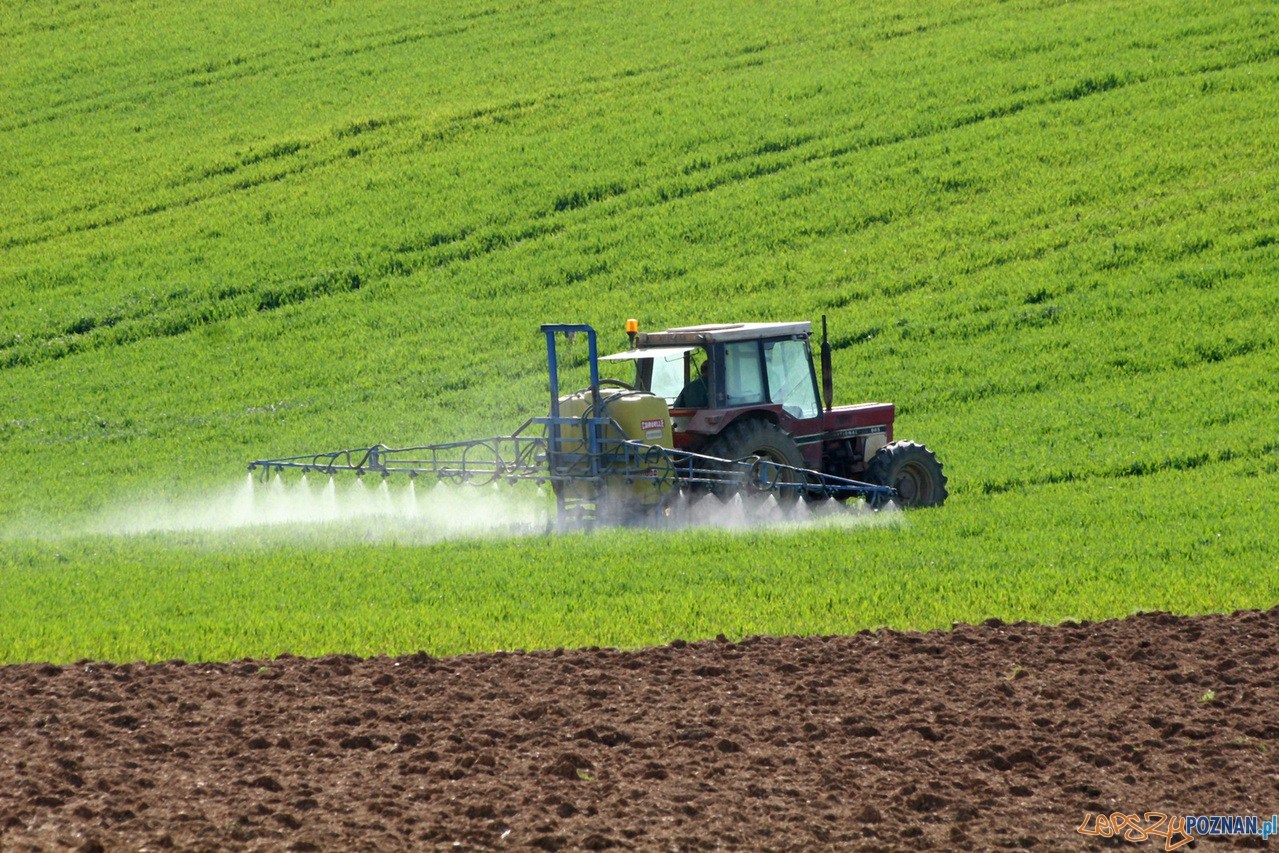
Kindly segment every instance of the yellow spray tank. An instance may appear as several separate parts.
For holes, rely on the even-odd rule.
[[[605,450],[615,453],[620,447],[613,442],[632,440],[669,450],[673,448],[673,424],[665,399],[643,391],[603,388],[598,391],[599,407],[595,407],[595,394],[590,388],[559,398],[560,417],[578,419],[578,424],[561,426],[561,452],[566,455],[582,454],[578,460],[566,460],[563,473],[575,476],[573,481],[556,486],[566,490],[565,498],[596,504],[596,513],[605,512],[612,522],[627,521],[643,516],[655,508],[675,483],[674,471],[663,470],[670,467],[669,456],[656,452],[647,455],[652,463],[651,473],[660,479],[634,478],[619,474],[607,474],[594,480],[582,477],[589,465],[584,418],[589,417],[607,417],[612,422],[601,429],[600,434]],[[636,450],[637,458],[642,462],[646,457],[642,450]]]

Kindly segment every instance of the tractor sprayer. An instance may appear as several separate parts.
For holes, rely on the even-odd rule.
[[[249,469],[264,476],[289,470],[333,475],[427,478],[441,483],[480,486],[528,481],[553,489],[556,508],[554,526],[560,530],[606,524],[660,524],[676,507],[700,500],[726,500],[749,495],[773,496],[781,508],[818,500],[854,501],[872,511],[888,505],[923,506],[940,504],[946,498],[946,479],[935,456],[920,444],[892,441],[893,405],[876,403],[834,407],[831,351],[822,317],[821,400],[809,345],[809,322],[705,325],[642,333],[633,319],[626,322],[630,350],[600,357],[596,330],[583,324],[544,324],[550,392],[548,415],[530,418],[508,436],[395,448],[382,445],[250,462]],[[561,395],[558,344],[571,342],[586,337],[589,385]],[[600,377],[600,361],[633,361],[635,378],[630,382]]]

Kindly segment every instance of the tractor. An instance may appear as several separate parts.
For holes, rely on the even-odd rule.
[[[759,458],[784,466],[893,487],[900,505],[914,507],[941,505],[947,496],[947,481],[940,462],[926,446],[910,441],[893,441],[894,406],[890,402],[833,406],[833,372],[826,317],[822,317],[821,396],[810,346],[810,322],[752,323],[692,326],[643,334],[634,320],[627,323],[632,349],[603,357],[602,361],[634,361],[635,377],[633,384],[604,380],[665,399],[673,425],[674,448],[727,460]]]
[[[905,507],[939,506],[947,496],[945,475],[933,452],[914,442],[893,440],[894,405],[878,403],[833,407],[831,353],[823,318],[821,397],[811,354],[809,322],[708,325],[641,333],[635,320],[627,321],[630,349],[600,358],[596,330],[583,324],[548,324],[540,327],[546,338],[550,397],[549,415],[531,418],[508,436],[397,448],[383,445],[250,462],[249,470],[280,474],[289,468],[335,476],[338,472],[432,478],[438,481],[477,486],[524,481],[550,484],[556,497],[558,529],[606,524],[662,523],[680,497],[732,499],[741,494],[766,495],[787,506],[820,498],[859,499],[875,510],[891,501]],[[590,384],[576,392],[561,395],[558,341],[587,338]],[[633,380],[600,378],[600,362],[634,362]]]

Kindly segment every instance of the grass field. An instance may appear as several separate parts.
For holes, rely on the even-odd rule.
[[[1279,376],[1274,318],[1278,310],[1279,14],[1269,3],[1059,2],[756,5],[365,4],[184,4],[164,3],[11,4],[0,10],[0,539],[0,661],[411,650],[442,652],[565,644],[645,644],[676,636],[938,626],[954,620],[1100,618],[1153,607],[1193,613],[1278,604]],[[943,509],[877,528],[444,541],[420,546],[260,531],[110,537],[85,533],[102,514],[238,484],[248,459],[386,441],[390,445],[503,433],[546,406],[540,322],[591,322],[619,347],[626,316],[650,329],[700,321],[814,319],[827,313],[835,341],[836,401],[893,400],[898,434],[933,446],[945,462],[953,496]]]

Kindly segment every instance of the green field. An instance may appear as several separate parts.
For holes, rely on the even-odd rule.
[[[682,636],[844,632],[880,625],[926,628],[958,620],[1104,618],[1150,608],[1200,612],[1279,604],[1279,362],[1275,347],[1279,291],[1279,9],[1266,2],[1057,2],[694,4],[223,4],[13,3],[0,8],[0,624],[0,661],[155,658],[645,644]],[[592,322],[612,350],[628,316],[650,329],[695,322],[815,319],[830,315],[838,402],[895,401],[898,437],[926,442],[944,460],[952,492],[946,507],[867,527],[445,539],[318,528],[103,534],[100,520],[239,486],[247,459],[382,442],[393,445],[505,433],[547,406],[541,322]]]

